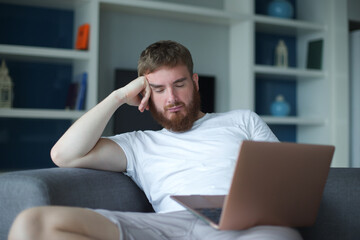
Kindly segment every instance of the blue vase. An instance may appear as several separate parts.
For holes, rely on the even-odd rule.
[[[275,17],[284,18],[293,18],[293,16],[294,12],[292,4],[286,0],[274,0],[270,2],[268,6],[268,15]]]
[[[278,95],[275,100],[271,105],[270,111],[273,116],[281,117],[288,116],[290,112],[290,105],[285,101],[283,96],[282,95]]]

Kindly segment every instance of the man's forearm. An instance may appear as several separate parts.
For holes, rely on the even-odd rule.
[[[124,103],[123,100],[124,98],[121,93],[121,89],[120,89],[113,92],[106,98],[76,121],[65,133],[52,148],[51,153],[52,160],[58,165],[67,165],[71,161],[81,158],[90,152],[95,146],[102,134],[108,122],[115,111],[119,107]]]
[[[148,108],[148,103],[151,93],[150,87],[145,77],[141,76],[127,84],[126,86],[116,90],[101,102],[85,114],[72,125],[59,140],[54,146],[51,151],[51,157],[55,164],[66,167],[73,166],[94,166],[94,160],[98,159],[102,159],[102,163],[109,163],[113,164],[114,158],[118,158],[119,154],[124,155],[122,151],[116,146],[109,147],[111,143],[99,140],[109,120],[114,113],[121,105],[125,103],[134,106],[138,106],[139,111],[143,111]],[[121,162],[126,163],[125,155],[123,157]],[[119,169],[123,169],[124,164],[120,164]]]

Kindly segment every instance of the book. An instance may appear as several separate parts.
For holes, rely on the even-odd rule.
[[[80,26],[79,26],[76,39],[75,48],[76,49],[83,50],[87,50],[88,48],[89,41],[89,37],[90,25],[87,23]]]
[[[86,72],[83,73],[75,77],[74,81],[69,85],[67,97],[66,102],[65,109],[74,110],[84,110],[85,108],[86,99],[87,85],[87,78],[88,76]]]
[[[75,109],[76,101],[78,90],[78,84],[76,83],[70,83],[69,87],[68,88],[68,92],[65,107],[65,109],[72,110],[74,110]]]
[[[323,48],[323,40],[321,39],[316,39],[318,40],[313,40],[308,42],[307,61],[307,69],[314,69],[321,70],[322,68]]]
[[[85,103],[87,87],[87,73],[85,72],[81,74],[81,77],[78,83],[78,91],[75,108],[77,110],[84,110],[85,108]]]

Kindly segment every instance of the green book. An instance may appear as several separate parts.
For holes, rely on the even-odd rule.
[[[318,70],[322,69],[323,41],[323,39],[317,39],[319,40],[315,40],[309,41],[308,45],[307,60],[307,69],[318,69]]]

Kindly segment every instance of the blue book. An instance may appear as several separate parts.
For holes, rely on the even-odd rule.
[[[81,74],[81,77],[78,83],[78,91],[75,108],[77,110],[84,110],[85,108],[86,93],[87,89],[87,73],[85,72]]]

